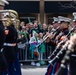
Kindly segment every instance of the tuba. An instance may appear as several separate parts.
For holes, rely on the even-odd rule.
[[[18,13],[14,10],[0,10],[0,13],[2,13],[2,19],[1,20],[8,26],[9,26],[15,22],[13,21],[18,21]]]
[[[10,13],[7,15],[11,18],[17,18],[18,20],[18,13],[14,10],[0,10],[0,13]]]
[[[20,24],[20,20],[18,19],[13,19],[12,22],[16,29],[19,29]]]

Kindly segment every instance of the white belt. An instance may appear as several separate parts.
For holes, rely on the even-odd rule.
[[[3,47],[0,51],[1,53],[3,51]]]
[[[76,54],[72,54],[71,56],[76,57]]]
[[[13,44],[9,43],[4,43],[4,46],[13,46]]]

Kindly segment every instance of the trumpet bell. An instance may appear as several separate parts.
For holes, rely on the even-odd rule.
[[[20,20],[18,19],[12,19],[12,23],[13,23],[16,29],[18,29],[20,25]]]
[[[4,26],[10,26],[11,25],[11,21],[9,20],[4,19],[6,20],[4,20],[3,18],[3,22],[2,20]]]

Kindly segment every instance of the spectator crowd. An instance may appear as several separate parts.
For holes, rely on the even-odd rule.
[[[20,60],[26,60],[25,58],[27,58],[27,60],[38,60],[42,60],[36,64],[34,63],[36,62],[31,62],[31,65],[35,65],[39,66],[45,64],[44,58],[45,59],[47,59],[51,52],[51,47],[47,45],[48,44],[44,41],[37,49],[36,46],[41,43],[44,39],[46,36],[47,38],[48,33],[50,32],[53,27],[52,25],[48,25],[44,23],[43,25],[39,24],[40,23],[36,20],[35,19],[34,23],[29,23],[25,24],[25,23],[23,20],[17,28],[18,34],[18,42],[19,54]]]

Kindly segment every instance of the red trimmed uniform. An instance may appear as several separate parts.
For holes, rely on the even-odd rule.
[[[3,45],[5,38],[4,28],[2,22],[0,22],[0,75],[1,75],[1,72],[5,72],[3,71],[7,70],[8,66],[7,67],[7,62],[3,53],[3,48],[2,50],[3,46]]]

